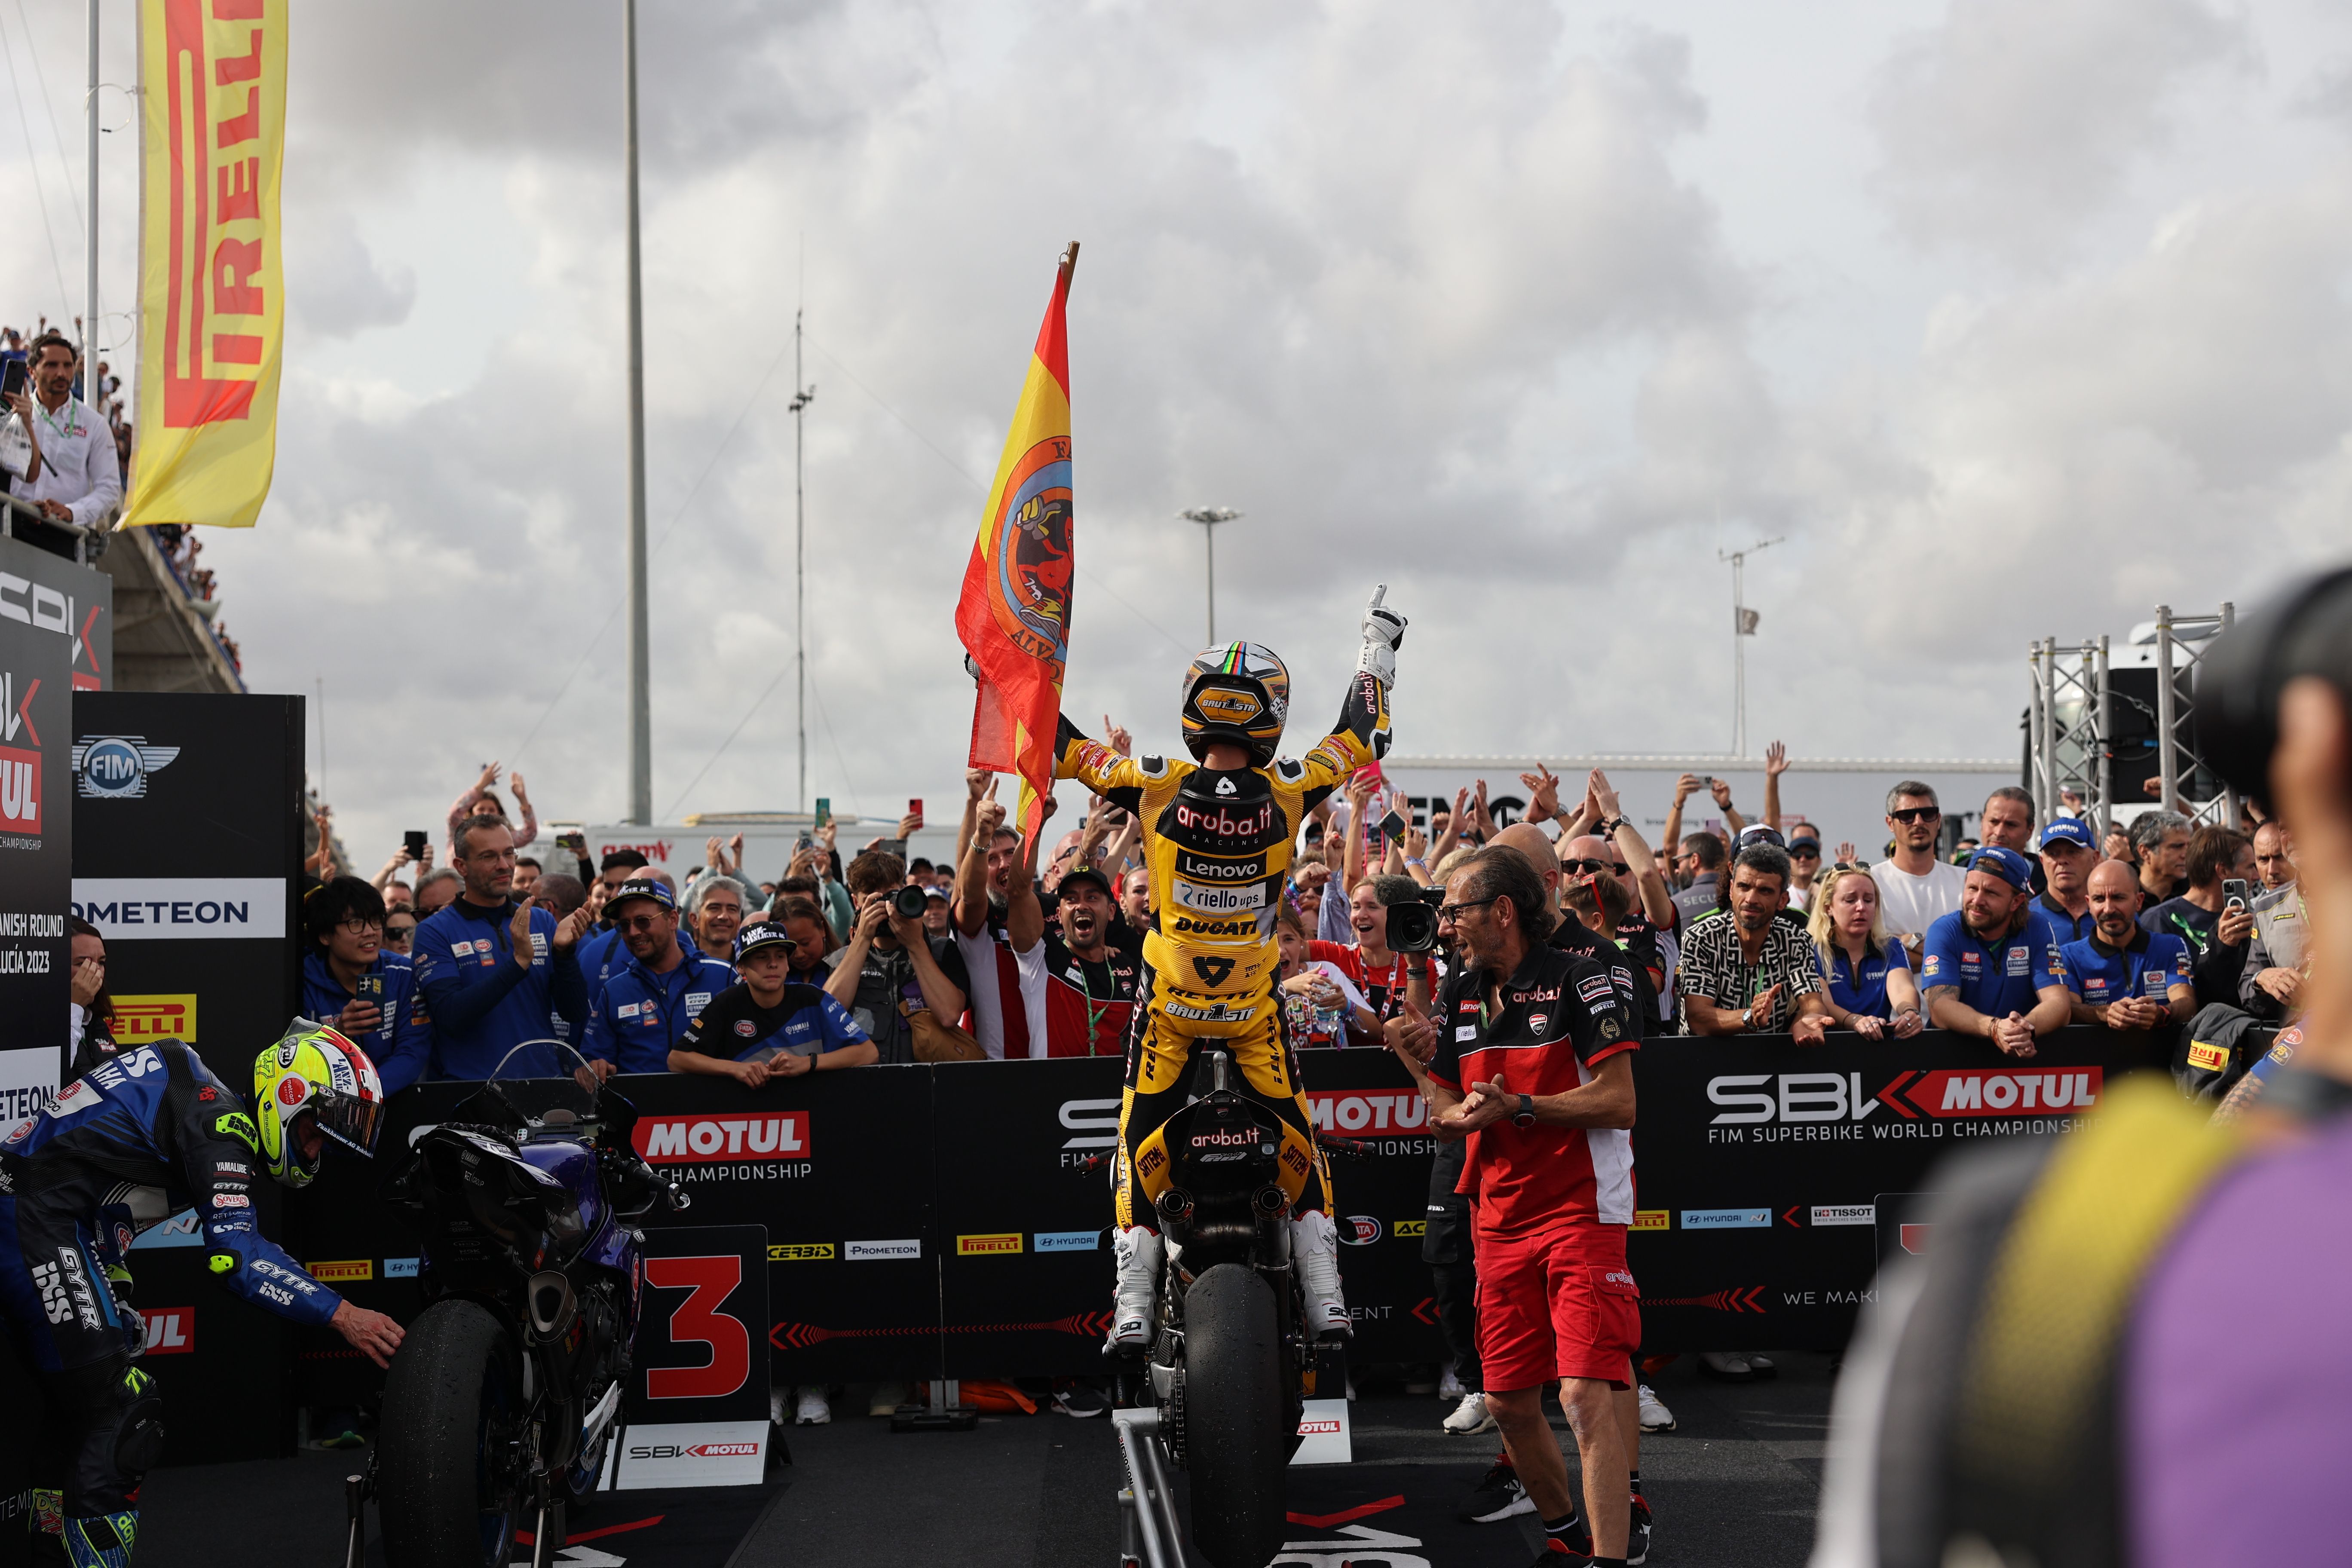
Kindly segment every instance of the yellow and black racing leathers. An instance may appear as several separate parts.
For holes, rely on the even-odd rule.
[[[1244,1094],[1266,1105],[1299,1134],[1290,1149],[1313,1148],[1310,1118],[1277,995],[1278,952],[1274,933],[1297,838],[1307,815],[1354,771],[1384,754],[1390,737],[1385,686],[1372,674],[1358,671],[1335,729],[1300,761],[1223,772],[1165,757],[1124,758],[1061,721],[1056,770],[1138,816],[1153,914],[1128,1037],[1117,1203],[1118,1224],[1152,1223],[1151,1202],[1164,1180],[1164,1163],[1139,1160],[1148,1141],[1183,1103],[1184,1076],[1194,1039],[1214,1039],[1230,1051]],[[1298,1213],[1328,1208],[1328,1176],[1318,1159],[1285,1162],[1282,1178]]]

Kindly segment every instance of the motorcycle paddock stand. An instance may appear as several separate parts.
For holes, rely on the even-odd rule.
[[[373,1455],[366,1473],[347,1476],[344,1484],[348,1518],[347,1544],[345,1568],[366,1568],[366,1504],[373,1498],[375,1479],[373,1460]]]
[[[567,1531],[566,1503],[554,1495],[553,1476],[543,1473],[533,1477],[533,1526],[530,1568],[559,1568],[556,1554],[564,1548]]]
[[[890,1430],[894,1433],[915,1432],[975,1431],[979,1421],[979,1408],[961,1404],[959,1379],[933,1379],[929,1382],[929,1402],[928,1406],[908,1404],[897,1406],[892,1415]]]
[[[1121,1515],[1121,1568],[1184,1568],[1186,1558],[1167,1468],[1167,1452],[1161,1441],[1158,1409],[1147,1407],[1115,1409],[1109,1414],[1120,1445],[1127,1482],[1117,1497]]]

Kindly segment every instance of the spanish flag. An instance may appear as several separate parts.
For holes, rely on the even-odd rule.
[[[1051,785],[1070,621],[1074,542],[1066,308],[1078,246],[1074,241],[1065,252],[962,585],[957,614],[958,631],[979,681],[969,765],[1022,777],[1018,823],[1032,841],[1044,823],[1042,797]]]

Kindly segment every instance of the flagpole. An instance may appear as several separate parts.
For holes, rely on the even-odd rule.
[[[639,227],[638,123],[635,0],[624,0],[625,225],[628,432],[627,470],[628,503],[627,560],[629,752],[629,822],[647,826],[652,822],[646,520],[646,513],[642,304]]]
[[[87,153],[86,160],[87,192],[85,313],[80,347],[83,362],[84,400],[103,416],[103,389],[97,375],[96,342],[99,322],[99,153],[100,131],[99,116],[100,0],[87,0],[88,49],[86,114]]]
[[[1727,561],[1733,566],[1735,683],[1734,692],[1735,721],[1730,755],[1736,758],[1747,757],[1745,665],[1743,637],[1752,635],[1748,628],[1744,600],[1744,564],[1747,555],[1786,542],[1783,536],[1753,543],[1743,551],[1726,552],[1718,550],[1718,561]]]

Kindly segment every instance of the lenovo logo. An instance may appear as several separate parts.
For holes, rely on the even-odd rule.
[[[651,1163],[700,1163],[748,1159],[802,1159],[809,1156],[809,1113],[803,1110],[736,1115],[689,1115],[643,1118],[633,1131],[633,1144]]]

